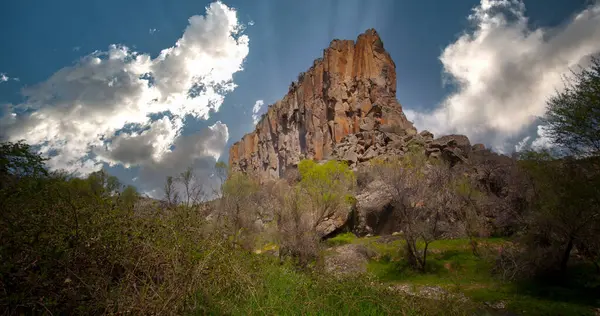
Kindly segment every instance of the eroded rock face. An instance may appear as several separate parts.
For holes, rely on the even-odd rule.
[[[347,162],[355,171],[373,159],[394,160],[408,153],[421,153],[426,160],[444,159],[452,166],[459,164],[468,172],[481,173],[489,177],[489,173],[474,168],[474,162],[491,160],[495,166],[510,158],[493,154],[481,144],[472,145],[465,135],[448,135],[437,138],[427,130],[418,133],[412,123],[407,120],[396,98],[396,78],[395,65],[375,30],[370,29],[358,37],[357,41],[345,40],[333,40],[320,59],[315,60],[313,66],[305,73],[300,74],[297,82],[293,82],[283,99],[271,105],[252,133],[247,134],[230,148],[229,161],[232,170],[248,173],[264,182],[272,179],[285,178],[293,182],[299,178],[295,166],[303,159],[312,159],[320,161],[333,159]],[[366,185],[356,194],[355,217],[351,217],[351,209],[341,210],[321,222],[317,228],[320,237],[326,238],[347,226],[359,234],[390,234],[398,229],[398,220],[393,217],[391,195],[383,183],[375,181]]]
[[[406,118],[396,98],[396,76],[395,65],[375,30],[371,29],[359,36],[356,42],[349,40],[333,40],[328,48],[324,50],[323,57],[316,60],[311,68],[305,73],[300,74],[297,82],[292,83],[286,96],[271,106],[257,125],[255,131],[246,135],[230,148],[229,161],[232,170],[245,172],[257,176],[261,179],[272,179],[282,177],[289,166],[295,165],[301,160],[306,158],[320,160],[331,158],[337,144],[348,135],[357,134],[369,137],[382,137],[380,131],[386,130],[398,135],[415,134],[416,130]],[[349,151],[346,160],[357,160],[361,157],[375,157],[379,152],[378,148],[369,149],[365,148],[366,152],[359,157]]]

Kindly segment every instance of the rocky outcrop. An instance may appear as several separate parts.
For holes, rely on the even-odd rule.
[[[393,219],[392,204],[393,200],[392,191],[387,184],[380,180],[376,180],[368,184],[356,197],[357,202],[356,209],[357,221],[353,229],[358,235],[377,234],[375,235],[390,234],[395,231],[398,221]]]
[[[357,135],[360,141],[368,142],[377,137],[377,144],[381,145],[381,141],[391,142],[389,134],[400,135],[414,135],[416,131],[411,122],[406,119],[401,106],[396,99],[396,76],[395,65],[375,30],[370,29],[358,37],[357,41],[345,40],[333,40],[328,48],[324,50],[322,58],[316,60],[311,68],[305,73],[300,74],[297,81],[292,83],[286,96],[281,100],[270,106],[267,112],[261,119],[253,132],[247,134],[230,148],[229,161],[232,171],[241,171],[255,175],[262,179],[281,178],[288,167],[296,165],[299,161],[306,158],[318,160],[334,158],[333,154],[342,151],[336,145],[342,143],[344,138],[350,135]],[[363,146],[364,152],[343,151],[348,160],[367,159],[378,154],[381,147],[373,147]]]
[[[473,167],[473,161],[491,161],[493,165],[506,164],[505,160],[510,158],[493,154],[481,144],[472,145],[467,137],[462,135],[448,135],[437,138],[427,130],[418,132],[406,118],[396,98],[396,78],[395,65],[376,31],[371,29],[360,35],[356,41],[344,40],[333,40],[330,45],[308,71],[300,74],[297,81],[292,83],[285,97],[268,108],[253,132],[247,134],[230,148],[229,161],[232,171],[245,172],[261,180],[283,178],[294,179],[298,177],[295,167],[301,159],[327,160],[333,159],[347,162],[355,171],[373,159],[394,160],[408,153],[421,153],[426,160],[444,159],[453,167],[458,164],[468,172],[480,173],[482,177],[490,177],[495,174],[487,167],[480,171]],[[351,226],[354,231],[360,234],[390,234],[397,229],[391,206],[392,197],[383,183],[375,181],[364,185],[357,194],[354,212],[343,210],[322,221],[317,228],[320,237],[327,237]]]

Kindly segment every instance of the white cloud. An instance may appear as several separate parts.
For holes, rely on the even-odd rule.
[[[252,110],[252,114],[253,124],[255,125],[259,122],[261,115],[264,111],[264,100],[257,100],[254,105]]]
[[[149,34],[151,34],[151,35],[158,31],[156,28],[150,28],[149,30]]]
[[[6,73],[0,73],[0,83],[2,83],[7,82],[11,80],[15,81],[19,81],[21,79],[17,78],[13,78],[9,77]]]
[[[515,150],[516,152],[520,152],[530,147],[531,143],[530,141],[531,137],[532,136],[527,136],[524,138],[515,145]]]
[[[249,50],[249,38],[244,35],[235,11],[220,2],[214,2],[207,7],[205,16],[192,16],[181,38],[171,47],[164,49],[154,60],[147,54],[136,52],[123,45],[111,45],[107,51],[97,51],[80,59],[76,64],[59,70],[45,81],[24,90],[25,102],[11,107],[3,122],[3,135],[10,140],[24,139],[31,144],[41,145],[42,153],[53,156],[48,165],[56,169],[77,170],[83,174],[99,169],[105,163],[129,166],[141,165],[164,166],[166,161],[176,164],[190,160],[183,153],[195,158],[219,156],[226,143],[206,137],[181,136],[184,117],[189,116],[198,119],[207,119],[211,110],[218,111],[226,94],[234,89],[233,74],[242,70],[242,65]],[[209,132],[227,136],[227,126],[219,123],[208,128]],[[195,151],[191,152],[178,146],[183,142],[191,142]],[[149,117],[163,117],[155,122]]]
[[[509,142],[531,124],[535,123],[536,118],[544,114],[547,98],[563,87],[561,76],[569,72],[570,68],[587,63],[591,55],[600,51],[600,2],[592,5],[576,15],[561,26],[553,29],[529,27],[523,2],[519,0],[481,0],[480,5],[474,8],[469,18],[475,28],[464,33],[453,43],[446,47],[440,57],[444,70],[444,75],[458,88],[444,100],[438,109],[428,113],[407,111],[407,115],[414,121],[417,127],[429,129],[436,133],[460,133],[468,135],[472,140],[489,144],[500,150],[514,147]]]
[[[544,125],[539,125],[537,128],[537,138],[531,142],[531,148],[535,150],[547,149],[552,147],[553,143],[550,137],[549,132]]]
[[[179,135],[181,128],[183,124],[180,118],[171,120],[165,115],[163,118],[155,121],[150,124],[148,129],[141,132],[122,133],[112,138],[111,143],[93,151],[103,161],[107,162],[112,165],[118,164],[122,164],[126,167],[133,165],[139,165],[153,161],[161,161],[164,155],[168,152],[171,145]]]

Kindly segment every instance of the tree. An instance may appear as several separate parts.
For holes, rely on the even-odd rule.
[[[483,209],[489,206],[488,198],[484,193],[477,189],[476,184],[470,176],[462,175],[455,178],[456,202],[458,203],[456,209],[459,220],[461,221],[463,233],[468,237],[473,255],[479,257],[478,244],[475,237],[487,237],[488,233],[488,228],[486,224],[486,218]]]
[[[17,142],[4,142],[0,144],[0,189],[6,188],[17,179],[20,178],[27,177],[34,178],[48,175],[45,165],[46,158],[34,152],[30,145],[27,144],[22,141]]]
[[[178,180],[182,183],[186,198],[185,203],[186,208],[193,207],[197,206],[202,200],[204,196],[204,192],[201,184],[198,180],[196,175],[192,167],[188,167],[184,172],[180,173]]]
[[[453,174],[449,171],[449,167],[444,164],[429,164],[421,155],[408,153],[401,160],[377,165],[373,167],[378,178],[382,180],[392,199],[393,216],[399,220],[398,224],[402,231],[402,235],[405,242],[405,255],[408,262],[412,267],[422,272],[426,271],[428,248],[432,242],[441,238],[449,231],[449,216],[456,211],[458,204]]]
[[[545,118],[546,128],[553,142],[565,150],[569,154],[574,154],[580,156],[600,155],[600,59],[593,57],[591,66],[578,72],[573,72],[572,77],[565,79],[565,89],[550,98],[547,104],[547,110]]]
[[[307,203],[311,203],[312,215],[312,229],[317,229],[317,227],[324,219],[329,217],[340,211],[348,211],[348,205],[353,202],[353,198],[352,194],[356,184],[356,180],[354,174],[345,163],[336,161],[328,161],[323,164],[318,164],[312,160],[304,160],[299,163],[298,168],[300,174],[301,180],[299,184],[299,188],[307,198]]]
[[[218,224],[227,237],[231,239],[234,246],[239,246],[243,237],[246,237],[245,242],[251,243],[250,236],[254,229],[253,228],[254,221],[257,217],[257,211],[259,186],[245,174],[241,173],[233,173],[224,184],[218,212]]]
[[[219,195],[223,193],[223,187],[228,175],[228,167],[226,163],[222,161],[220,161],[215,164],[215,174],[219,180],[219,192],[215,192]]]
[[[168,207],[173,207],[179,203],[179,195],[176,188],[175,187],[175,179],[171,176],[167,176],[163,190],[164,190],[165,197]]]
[[[529,212],[526,217],[526,233],[524,237],[525,244],[529,247],[529,252],[537,254],[533,259],[537,260],[536,267],[540,270],[558,270],[563,276],[566,272],[571,254],[577,245],[592,256],[598,252],[596,239],[600,225],[600,195],[598,191],[600,184],[600,171],[597,157],[585,159],[556,159],[546,152],[528,152],[523,154],[519,162],[529,176],[535,195]]]
[[[124,207],[125,209],[129,210],[133,210],[136,203],[139,199],[140,196],[137,190],[134,186],[128,185],[123,190],[120,195],[120,205]]]
[[[324,233],[322,225],[327,217],[340,216],[342,212],[350,212],[350,206],[354,202],[352,194],[355,186],[355,177],[353,173],[345,163],[334,161],[329,161],[323,164],[318,164],[311,160],[304,160],[299,163],[298,168],[301,178],[300,182],[295,186],[291,186],[284,181],[280,184],[278,194],[280,205],[275,212],[279,232],[280,256],[290,256],[300,267],[305,267],[318,256],[319,243]]]
[[[98,196],[105,197],[109,197],[117,193],[122,189],[122,185],[119,181],[117,177],[109,175],[108,172],[103,169],[92,173],[86,179],[92,191]]]

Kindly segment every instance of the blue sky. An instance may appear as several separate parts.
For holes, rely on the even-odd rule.
[[[54,157],[51,167],[88,172],[104,166],[126,183],[133,183],[146,192],[157,190],[166,175],[180,172],[185,166],[194,165],[201,177],[209,177],[216,158],[226,159],[228,146],[253,129],[252,108],[261,99],[266,106],[283,97],[292,81],[310,66],[333,38],[352,39],[368,28],[376,28],[396,64],[398,77],[397,97],[418,129],[428,129],[438,133],[458,132],[505,153],[526,146],[539,146],[547,144],[536,116],[543,114],[543,102],[549,93],[560,88],[560,75],[600,50],[600,3],[583,0],[500,0],[412,1],[390,0],[358,1],[268,1],[137,1],[28,1],[6,0],[0,4],[0,40],[4,49],[0,50],[0,136],[13,140],[24,138]],[[186,97],[192,86],[198,92],[194,98]],[[171,48],[181,39],[180,48]]]

